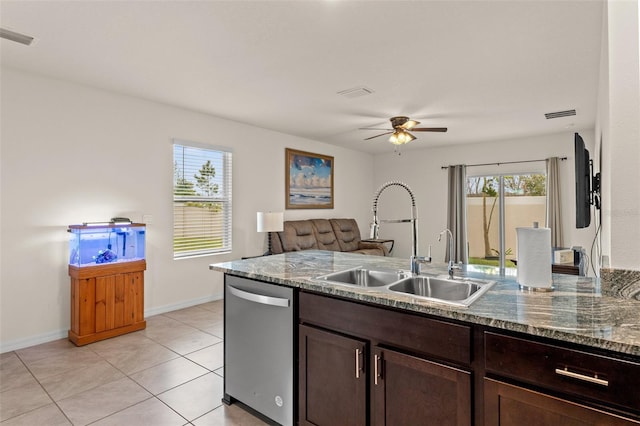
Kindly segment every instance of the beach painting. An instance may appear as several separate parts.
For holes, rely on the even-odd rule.
[[[286,191],[286,209],[314,209],[327,208],[331,210],[334,206],[333,179],[334,161],[333,157],[285,148],[286,177],[285,183]]]

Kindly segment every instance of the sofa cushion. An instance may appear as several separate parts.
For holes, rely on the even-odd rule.
[[[269,232],[268,235],[270,246],[270,253],[273,254],[280,254],[284,252],[284,250],[282,246],[281,232]]]
[[[303,250],[318,249],[318,246],[312,222],[308,220],[300,220],[296,221],[284,221],[283,231],[279,232],[282,248],[284,252],[298,251]]]
[[[336,238],[332,225],[328,219],[310,219],[313,225],[318,248],[322,250],[341,251],[341,248]]]
[[[347,252],[352,252],[359,249],[360,235],[359,227],[354,219],[329,219],[340,247],[340,251]]]

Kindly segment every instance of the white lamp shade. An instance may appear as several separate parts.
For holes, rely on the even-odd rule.
[[[283,231],[283,212],[257,212],[257,232],[278,232]]]

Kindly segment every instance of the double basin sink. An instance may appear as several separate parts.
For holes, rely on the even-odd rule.
[[[415,275],[408,271],[383,269],[377,270],[359,267],[319,276],[316,280],[343,285],[361,287],[374,287],[379,290],[408,295],[416,298],[454,305],[467,307],[485,293],[496,282],[487,280],[441,276]]]

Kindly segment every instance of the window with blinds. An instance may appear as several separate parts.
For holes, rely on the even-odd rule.
[[[203,146],[188,142],[174,141],[173,148],[174,171],[173,186],[173,213],[174,219],[173,242],[174,259],[230,252],[232,247],[232,187],[232,153],[227,150]]]

